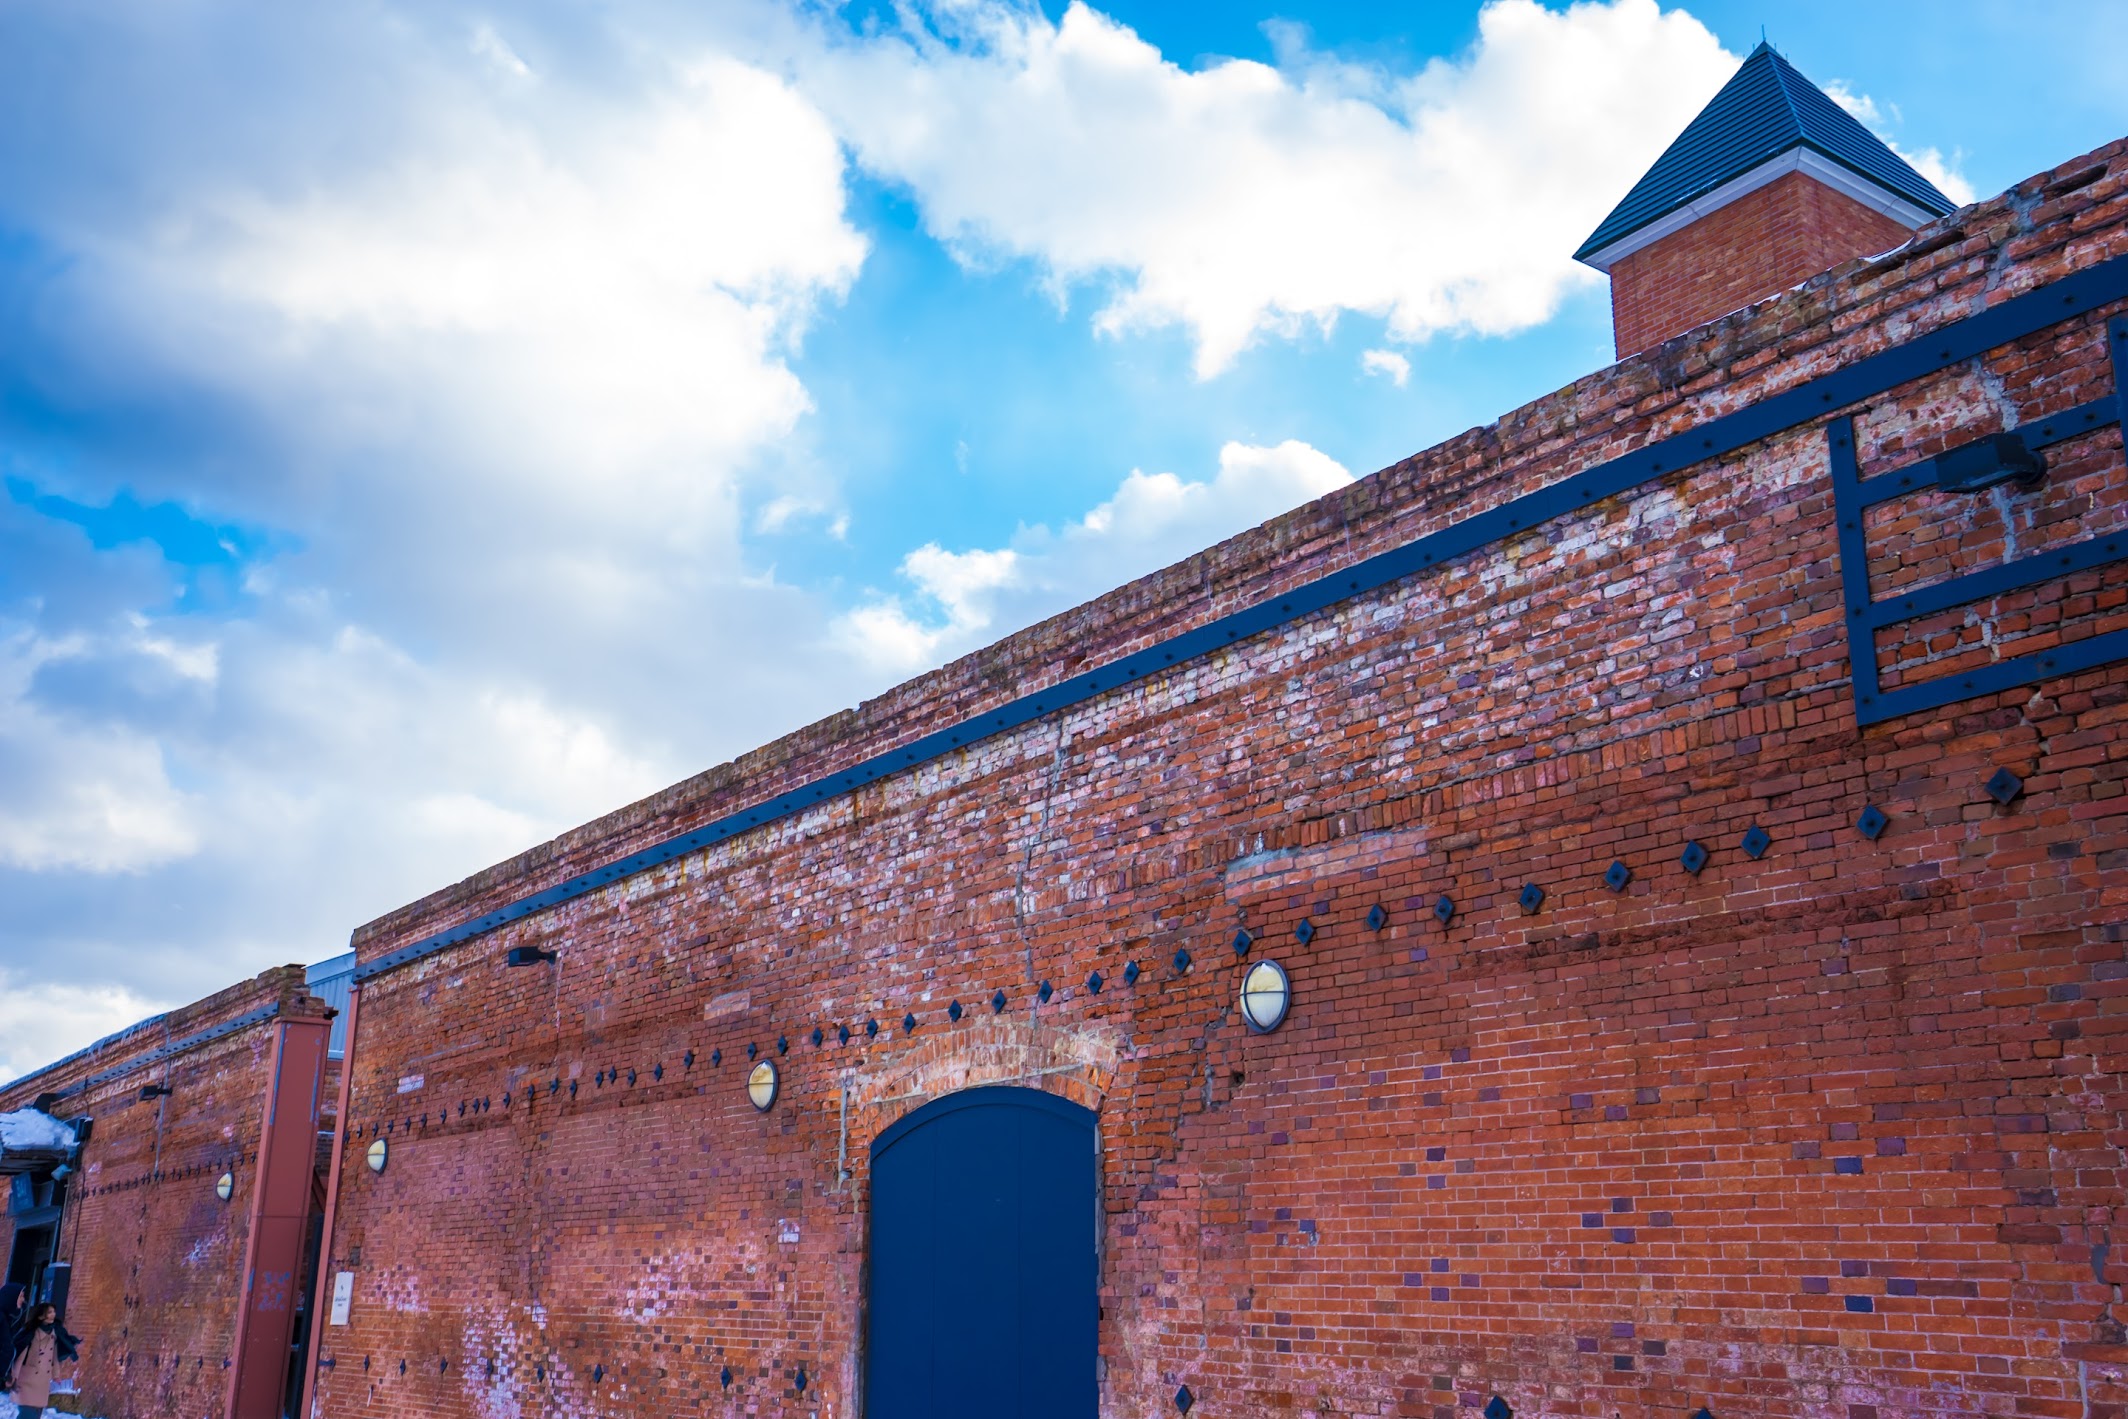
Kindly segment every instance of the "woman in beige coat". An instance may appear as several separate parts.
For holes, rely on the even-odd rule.
[[[57,1308],[49,1302],[34,1307],[16,1339],[13,1398],[23,1419],[40,1419],[49,1400],[52,1385],[59,1366],[77,1359],[78,1340],[59,1326]]]

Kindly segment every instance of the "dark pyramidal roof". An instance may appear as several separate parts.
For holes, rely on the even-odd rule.
[[[1808,148],[1929,212],[1940,216],[1954,210],[1954,203],[1763,42],[1574,254],[1581,260],[1756,167],[1799,146]]]

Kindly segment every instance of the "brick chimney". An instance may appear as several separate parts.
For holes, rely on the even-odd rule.
[[[1619,359],[1790,287],[1849,259],[1894,248],[1916,227],[1954,209],[1949,199],[1763,42],[1574,255],[1611,276],[1615,347]]]

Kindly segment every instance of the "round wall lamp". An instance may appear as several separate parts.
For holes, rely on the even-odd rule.
[[[225,1202],[229,1200],[233,1193],[234,1184],[233,1173],[226,1171],[216,1180],[214,1189],[218,1198]]]
[[[1276,1029],[1285,1020],[1291,1001],[1290,982],[1284,969],[1273,960],[1261,960],[1249,967],[1242,980],[1239,1003],[1246,1024],[1253,1033],[1267,1033]]]
[[[764,1059],[757,1063],[749,1073],[746,1086],[748,1097],[756,1109],[764,1113],[772,1108],[776,1100],[780,1084],[779,1072],[773,1061]]]
[[[366,1153],[366,1162],[372,1172],[380,1174],[385,1168],[388,1158],[388,1147],[385,1139],[380,1138],[373,1140]]]

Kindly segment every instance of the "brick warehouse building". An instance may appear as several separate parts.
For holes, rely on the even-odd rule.
[[[861,1414],[1835,1416],[2128,1414],[2128,1353],[2113,1224],[2128,1166],[2122,1063],[2128,884],[2128,500],[2117,367],[2128,362],[2128,141],[1952,214],[1886,213],[1850,189],[1906,180],[1827,151],[1853,139],[1793,100],[1772,152],[1719,121],[1664,157],[1692,175],[1606,245],[1699,206],[1636,250],[1727,263],[1767,235],[1738,215],[1805,212],[1823,275],[1767,268],[1758,289],[1677,295],[1672,337],[1485,427],[360,928],[336,1128],[321,1182],[311,1412],[325,1416]],[[1794,72],[1761,50],[1709,112],[1737,116]],[[1680,291],[1672,265],[1617,260],[1618,293]],[[193,1412],[112,1387],[107,1415]],[[1833,198],[1902,224],[1890,240]]]
[[[31,1106],[73,1121],[84,1135],[74,1160],[34,1156],[17,1163],[0,1147],[0,1169],[12,1183],[0,1238],[9,1259],[8,1277],[64,1304],[69,1327],[89,1338],[76,1379],[86,1414],[218,1415],[242,1398],[248,1413],[279,1413],[290,1382],[289,1354],[302,1308],[296,1285],[319,1211],[313,1202],[322,1102],[337,1088],[328,1005],[311,992],[302,967],[283,967],[121,1032],[0,1090],[0,1112]]]

